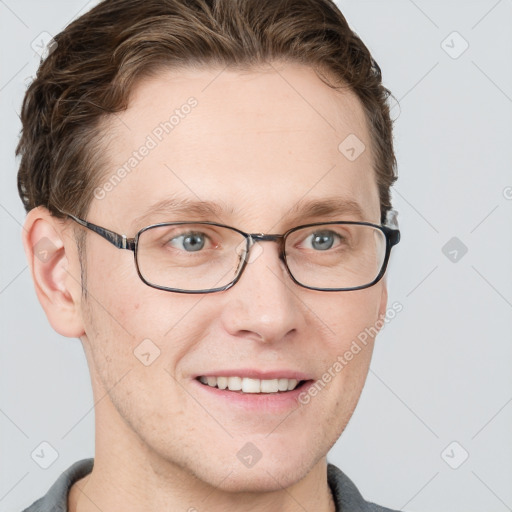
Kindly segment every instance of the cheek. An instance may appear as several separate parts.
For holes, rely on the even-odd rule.
[[[191,346],[186,346],[187,340],[193,343],[207,327],[207,319],[203,314],[199,319],[195,313],[195,307],[200,298],[195,296],[181,296],[149,287],[137,275],[135,265],[130,253],[112,254],[107,250],[100,251],[99,247],[95,252],[89,250],[87,273],[87,299],[84,304],[84,317],[85,329],[97,371],[101,375],[105,385],[111,385],[130,368],[136,373],[143,372],[146,366],[167,368],[173,375],[175,364]],[[140,377],[151,380],[155,372],[147,372]]]
[[[129,251],[101,247],[96,244],[87,252],[87,286],[89,297],[89,307],[94,315],[95,325],[101,328],[101,334],[105,337],[111,337],[115,333],[120,333],[121,337],[139,338],[141,333],[155,326],[154,318],[157,314],[157,308],[153,307],[158,290],[152,289],[142,282],[137,273],[133,253]]]
[[[353,340],[361,339],[370,342],[373,338],[374,328],[379,318],[379,311],[383,289],[378,285],[367,289],[347,292],[336,292],[319,296],[317,301],[310,306],[321,324],[325,327],[326,334],[324,338],[325,349],[332,355],[348,349]]]
[[[315,390],[310,390],[304,401],[317,400],[321,411],[325,411],[325,414],[339,419],[332,425],[344,425],[356,405],[367,375],[372,355],[375,336],[378,332],[375,326],[379,317],[379,308],[383,290],[377,286],[368,289],[350,292],[341,292],[330,297],[322,296],[322,303],[316,302],[316,310],[311,306],[320,319],[317,325],[324,325],[324,335],[318,340],[322,349],[322,373]]]
[[[197,295],[171,293],[151,287],[144,283],[137,272],[133,251],[120,250],[96,244],[87,252],[87,287],[93,302],[93,306],[99,306],[107,314],[106,325],[114,321],[120,328],[139,337],[157,333],[158,338],[169,334],[172,329],[180,324],[182,318],[188,317],[201,297]]]

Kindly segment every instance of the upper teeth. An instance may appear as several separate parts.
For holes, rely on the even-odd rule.
[[[285,378],[264,380],[248,378],[234,377],[225,377],[221,376],[217,377],[207,376],[202,376],[198,379],[203,383],[213,387],[217,387],[223,390],[227,388],[231,391],[240,391],[247,393],[275,393],[279,391],[286,391],[293,390],[297,385],[299,381],[295,379],[289,379]]]

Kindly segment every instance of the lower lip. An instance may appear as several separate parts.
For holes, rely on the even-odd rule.
[[[300,394],[307,391],[314,382],[313,380],[306,381],[300,386],[291,391],[272,393],[246,393],[235,391],[223,390],[203,384],[194,378],[193,384],[197,386],[201,392],[205,393],[209,397],[220,402],[222,401],[231,406],[238,407],[247,411],[252,411],[274,413],[281,413],[290,409],[296,408],[301,405],[298,399]]]

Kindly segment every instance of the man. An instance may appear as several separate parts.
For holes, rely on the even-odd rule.
[[[370,364],[374,338],[387,311],[387,290],[384,275],[392,246],[400,241],[388,197],[396,170],[387,97],[378,66],[330,0],[267,1],[106,0],[60,32],[25,97],[22,113],[23,133],[16,153],[20,154],[19,191],[28,213],[22,238],[39,299],[53,328],[64,336],[80,338],[88,361],[95,402],[96,439],[94,459],[79,461],[66,471],[45,496],[28,508],[30,512],[59,509],[77,512],[126,510],[217,511],[389,511],[364,500],[348,477],[326,460],[326,454],[344,430],[357,404]],[[373,333],[354,350],[354,341],[363,331]]]

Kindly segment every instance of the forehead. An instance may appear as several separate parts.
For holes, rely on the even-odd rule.
[[[162,70],[154,76],[140,81],[132,92],[128,109],[108,119],[108,132],[111,136],[106,151],[108,165],[98,186],[106,192],[101,201],[94,200],[90,210],[108,211],[115,218],[152,220],[146,214],[151,205],[164,202],[208,201],[219,205],[219,220],[229,221],[235,216],[248,230],[276,223],[298,204],[336,198],[359,205],[365,220],[378,221],[380,216],[378,196],[372,164],[369,135],[361,104],[354,94],[346,90],[336,91],[322,82],[311,68],[297,64],[274,63],[264,68],[242,71],[217,68]]]

